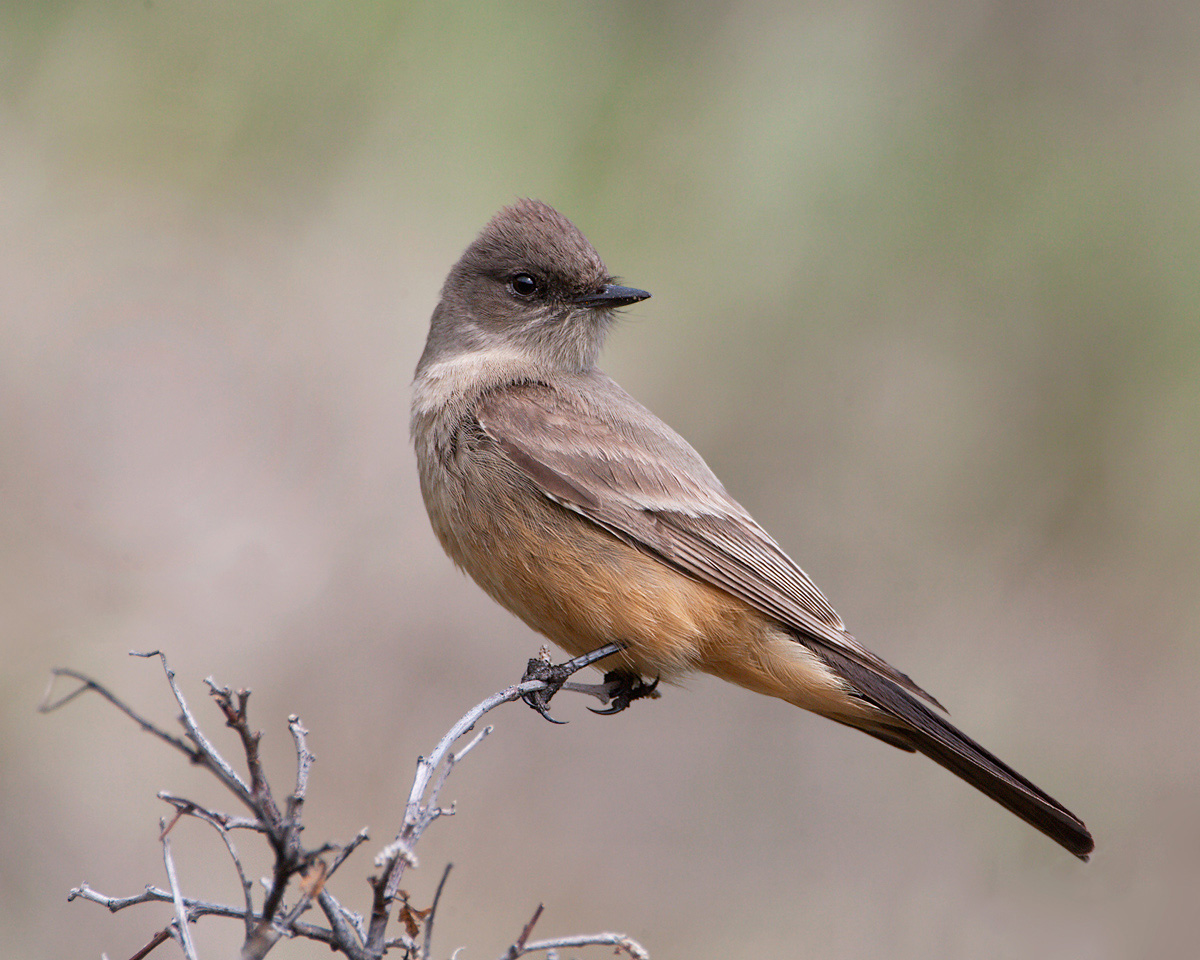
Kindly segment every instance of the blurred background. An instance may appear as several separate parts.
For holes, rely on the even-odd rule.
[[[161,788],[229,806],[216,786],[95,697],[46,717],[34,714],[51,666],[88,670],[164,725],[175,717],[158,665],[125,652],[163,648],[207,731],[237,756],[200,680],[246,686],[278,790],[294,776],[286,714],[301,714],[315,755],[306,841],[347,840],[370,824],[373,841],[342,869],[335,892],[365,910],[372,853],[395,833],[416,761],[469,706],[516,679],[541,641],[452,568],[428,528],[407,436],[409,382],[445,272],[491,214],[520,195],[548,200],[584,229],[615,274],[654,293],[613,331],[603,367],[692,441],[738,497],[816,579],[855,634],[938,696],[961,726],[1084,817],[1099,845],[1085,866],[932,764],[788,707],[703,678],[612,719],[592,717],[578,698],[557,700],[560,728],[515,705],[493,715],[497,730],[449,780],[459,814],[430,828],[405,885],[425,907],[446,861],[455,863],[437,920],[438,956],[496,957],[542,901],[541,935],[621,929],[661,958],[1126,958],[1189,953],[1200,870],[1200,162],[1200,6],[1182,3],[919,2],[447,3],[58,2],[0,5],[0,592],[3,608],[0,732],[0,921],[7,957],[128,957],[171,917],[164,905],[109,912],[65,897],[82,880],[114,896],[165,882],[157,836]],[[180,880],[189,895],[237,901],[235,876],[215,836],[190,822],[173,833]],[[240,942],[237,924],[208,918],[194,930],[202,956],[230,956]],[[316,945],[280,944],[279,956],[327,956]]]

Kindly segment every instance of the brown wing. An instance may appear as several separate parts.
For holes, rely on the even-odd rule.
[[[538,383],[519,384],[487,394],[476,407],[481,430],[550,498],[638,548],[650,551],[689,576],[721,588],[777,620],[813,646],[832,648],[846,658],[940,707],[933,697],[847,634],[841,620],[813,582],[727,492],[699,455],[679,436],[604,375],[593,371],[557,390]]]
[[[1086,861],[1095,844],[1083,823],[1059,803],[910,695],[915,695],[941,706],[907,677],[858,644],[813,583],[730,496],[692,448],[601,373],[589,373],[555,391],[541,384],[524,384],[496,391],[481,400],[476,413],[482,430],[548,497],[638,548],[649,551],[691,577],[715,585],[780,621],[801,641],[813,649],[866,700],[903,723],[885,731],[862,728],[901,749],[921,751]]]

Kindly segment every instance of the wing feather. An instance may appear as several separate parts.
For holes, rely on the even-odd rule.
[[[475,413],[482,430],[547,497],[639,548],[651,551],[688,576],[717,586],[781,622],[806,643],[830,649],[940,707],[936,700],[905,675],[865,648],[847,633],[839,616],[807,575],[726,491],[698,454],[685,441],[602,374],[591,372],[586,389],[555,389],[540,383],[523,383],[493,391],[482,398]]]

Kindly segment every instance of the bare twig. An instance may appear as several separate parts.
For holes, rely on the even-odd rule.
[[[68,676],[80,682],[80,687],[56,701],[49,700],[49,690],[42,711],[54,710],[88,690],[95,691],[145,728],[211,771],[256,816],[252,819],[232,817],[166,793],[162,798],[176,809],[176,817],[189,814],[204,820],[218,830],[237,868],[244,892],[245,908],[237,912],[233,908],[211,909],[222,905],[204,904],[204,912],[241,916],[248,928],[246,952],[251,956],[260,955],[284,933],[321,930],[297,925],[296,920],[312,901],[312,893],[319,891],[327,872],[322,868],[321,876],[289,914],[287,923],[272,923],[280,909],[290,876],[307,869],[329,846],[308,852],[299,845],[299,817],[283,816],[274,802],[258,753],[260,734],[250,729],[247,717],[248,691],[234,692],[207,679],[210,692],[229,725],[240,737],[251,776],[249,787],[204,735],[175,680],[175,675],[161,651],[133,654],[142,657],[158,656],[179,709],[186,739],[176,738],[133,711],[103,685],[89,677],[70,670],[55,670],[55,676]],[[264,832],[276,854],[272,881],[262,913],[255,913],[252,906],[252,888],[227,832],[236,827]],[[297,745],[298,765],[296,789],[288,803],[289,813],[301,807],[313,758],[306,745],[306,732],[297,717],[291,717],[288,724]],[[332,932],[323,930],[316,938],[328,940]],[[191,949],[189,937],[184,950]],[[350,850],[363,841],[355,840]]]
[[[526,924],[515,942],[506,953],[504,960],[516,960],[525,950],[525,945],[544,909],[544,904],[539,903],[530,919]]]
[[[194,761],[203,763],[246,805],[254,809],[249,789],[242,779],[215,749],[201,731],[176,681],[174,671],[170,668],[165,656],[161,651],[135,652],[130,655],[145,658],[158,657],[171,690],[181,711],[180,719],[189,738],[195,746],[194,750],[188,751]]]
[[[288,801],[286,814],[287,820],[299,820],[307,790],[309,771],[315,757],[307,748],[307,732],[297,715],[293,714],[288,717],[288,725],[294,740],[297,757],[297,767],[296,784],[292,795]]]
[[[211,676],[204,681],[208,687],[210,695],[226,717],[226,725],[232,729],[239,735],[251,777],[250,794],[252,798],[258,795],[266,781],[258,750],[261,739],[261,732],[251,730],[248,723],[248,703],[251,692],[247,689],[240,689],[235,693],[229,686],[219,686]]]
[[[331,876],[340,866],[353,852],[359,846],[369,838],[368,830],[365,826],[359,832],[348,844],[342,846],[329,868],[327,876]]]
[[[519,957],[540,951],[577,948],[589,946],[612,946],[635,960],[650,960],[650,955],[639,943],[623,934],[605,932],[596,934],[562,937],[529,942],[525,944],[518,953],[513,953],[511,948],[500,960],[515,960]]]
[[[130,960],[143,960],[155,949],[165,941],[171,939],[171,927],[169,926],[157,932],[146,945],[130,957]]]
[[[137,723],[143,730],[152,734],[186,755],[194,762],[200,759],[197,748],[170,734],[139,714],[117,697],[103,685],[86,675],[68,668],[54,668],[42,702],[38,705],[38,711],[42,713],[54,712],[84,693],[90,691],[95,692]],[[50,695],[54,684],[54,680],[59,677],[65,677],[76,680],[81,686],[55,700],[51,700]]]
[[[164,863],[171,891],[172,900],[175,907],[177,934],[186,960],[198,960],[190,933],[188,917],[182,894],[180,890],[173,860],[170,849],[170,841],[166,833],[167,828],[164,823],[161,838]]]
[[[260,820],[234,816],[206,808],[192,800],[178,796],[168,791],[160,791],[157,795],[159,799],[175,807],[185,815],[191,816],[210,822],[219,829],[228,830],[243,829],[261,833],[266,833],[266,827]]]
[[[393,846],[410,855],[385,857],[389,862],[384,901],[390,903],[399,887],[405,868],[411,860],[411,851],[424,830],[442,812],[437,805],[438,793],[448,774],[439,777],[428,799],[424,800],[435,772],[451,755],[454,743],[470,731],[483,716],[503,703],[512,702],[529,693],[544,689],[548,686],[542,681],[532,680],[510,686],[479,703],[457,721],[440,741],[428,758],[419,758],[417,770],[406,807],[403,825]],[[605,657],[621,651],[621,644],[608,644],[562,665],[576,672]],[[474,740],[461,752],[462,756],[475,745]]]
[[[332,932],[340,949],[353,960],[364,960],[370,956],[361,946],[367,941],[367,932],[362,917],[344,908],[328,890],[324,888],[318,896],[317,900],[329,923]],[[405,948],[410,953],[416,950],[416,942],[409,941]]]
[[[421,956],[422,960],[429,960],[431,953],[433,928],[437,910],[443,890],[452,867],[452,863],[447,863],[437,887],[425,923],[424,942]]]
[[[250,692],[217,685],[210,676],[206,681],[214,700],[225,716],[227,725],[237,733],[241,741],[251,779],[248,794],[242,798],[260,818],[275,855],[273,874],[262,912],[262,919],[243,947],[243,955],[249,959],[263,955],[286,930],[286,925],[272,925],[281,908],[289,879],[310,866],[320,851],[304,851],[299,840],[299,821],[281,813],[272,795],[259,752],[261,733],[250,728],[247,709]],[[289,810],[294,802],[301,802],[312,757],[305,745],[305,730],[294,715],[288,722],[297,744],[299,756],[297,786],[300,798],[289,802]],[[201,744],[208,753],[212,747]],[[300,912],[307,907],[307,898]]]
[[[159,798],[174,806],[180,815],[190,815],[212,826],[217,832],[226,847],[235,867],[243,893],[245,909],[245,934],[248,939],[253,934],[254,924],[252,918],[254,914],[253,899],[253,883],[246,874],[229,831],[235,827],[244,827],[262,832],[263,828],[260,823],[242,818],[234,818],[205,808],[188,799],[177,797],[164,791],[160,791]]]
[[[207,915],[241,919],[246,928],[243,960],[260,960],[280,938],[297,936],[321,942],[353,960],[379,960],[389,949],[400,948],[409,958],[431,959],[433,926],[451,866],[444,870],[429,910],[405,909],[411,932],[386,935],[390,909],[406,866],[416,866],[415,847],[425,829],[437,818],[454,813],[454,806],[439,806],[440,794],[453,768],[493,731],[489,724],[455,750],[483,716],[500,705],[551,687],[544,680],[528,680],[511,686],[476,705],[452,726],[428,757],[420,757],[399,833],[375,859],[381,872],[370,880],[373,893],[370,921],[343,906],[328,888],[328,881],[354,850],[369,838],[365,827],[349,843],[308,849],[301,845],[302,816],[313,757],[307,746],[307,732],[297,715],[287,718],[297,757],[295,785],[282,810],[275,802],[259,752],[261,734],[250,727],[247,711],[249,692],[219,686],[210,678],[206,680],[213,700],[240,739],[249,775],[249,783],[233,769],[201,731],[161,651],[133,655],[159,658],[179,711],[184,737],[174,736],[136,712],[97,681],[73,670],[57,669],[52,676],[73,678],[80,686],[53,701],[49,687],[40,710],[54,711],[87,691],[95,692],[154,735],[209,771],[250,810],[251,816],[234,816],[165,791],[158,794],[175,812],[160,836],[170,889],[149,886],[139,895],[124,898],[108,897],[83,884],[71,891],[68,899],[89,899],[115,912],[142,902],[172,903],[176,919],[136,956],[144,957],[169,937],[178,937],[186,960],[196,960],[188,925]],[[202,820],[216,830],[237,870],[244,901],[240,908],[186,897],[180,887],[167,833],[183,816]],[[275,855],[262,910],[254,910],[253,889],[230,834],[236,828],[263,834]],[[616,933],[529,942],[529,936],[542,910],[541,905],[505,957],[519,957],[531,952],[592,945],[611,945],[640,960],[646,952],[634,942]],[[556,667],[568,675],[622,649],[615,643]],[[609,699],[610,685],[566,682],[560,688]],[[328,923],[328,928],[300,922],[300,916],[318,903]],[[286,889],[297,874],[299,897],[290,907],[283,906]],[[417,944],[415,922],[426,923],[421,944]],[[322,856],[337,851],[328,866]]]
[[[144,903],[174,903],[174,897],[171,891],[148,885],[142,893],[128,897],[111,897],[98,892],[85,883],[69,891],[68,901],[79,899],[87,900],[103,906],[115,913],[128,907]],[[243,919],[245,911],[241,908],[183,896],[182,901],[192,922],[204,916],[210,916]],[[292,932],[298,936],[324,943],[336,949],[344,949],[331,930],[310,924],[296,923]],[[261,915],[254,914],[252,920],[261,920]]]

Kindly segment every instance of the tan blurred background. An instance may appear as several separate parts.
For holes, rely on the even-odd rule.
[[[9,958],[129,956],[170,916],[160,905],[113,915],[65,896],[81,880],[114,895],[165,882],[156,836],[160,788],[224,802],[216,787],[95,699],[44,718],[33,713],[52,665],[93,671],[164,724],[174,716],[157,667],[125,651],[163,647],[206,726],[233,755],[200,679],[248,686],[278,787],[292,776],[286,714],[303,716],[315,754],[307,840],[346,839],[369,823],[375,849],[394,831],[415,761],[469,705],[514,680],[540,641],[451,568],[427,527],[407,438],[408,384],[445,271],[496,208],[523,194],[551,201],[584,228],[615,273],[655,294],[614,331],[604,367],[695,443],[737,496],[819,582],[855,633],[945,701],[957,722],[1087,819],[1099,852],[1084,866],[935,766],[784,706],[702,679],[616,718],[596,718],[564,697],[558,728],[515,706],[448,785],[460,814],[431,828],[406,886],[424,906],[446,861],[455,862],[438,923],[439,956],[495,957],[543,900],[542,935],[619,928],[660,958],[1131,958],[1189,953],[1200,886],[1200,269],[1200,7],[1186,3],[641,3],[25,2],[0,5],[0,582],[4,615],[0,770],[0,924]],[[192,824],[177,831],[176,857],[187,893],[236,900],[235,878],[214,837]],[[206,919],[195,932],[202,955],[231,956],[237,925]],[[336,892],[365,909],[369,851],[346,865]],[[283,943],[280,956],[326,956],[324,948]]]

